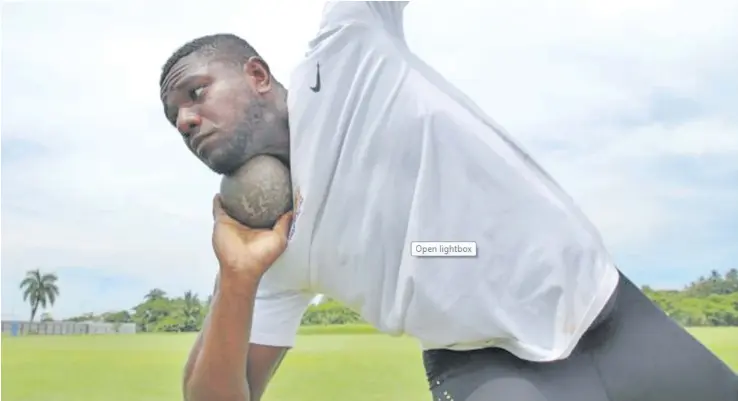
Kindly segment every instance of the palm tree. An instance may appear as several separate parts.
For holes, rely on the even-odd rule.
[[[197,330],[198,323],[200,318],[202,305],[197,295],[191,291],[186,291],[183,298],[184,304],[181,312],[185,322],[184,327],[184,331],[193,331]]]
[[[165,298],[166,294],[166,292],[160,289],[156,288],[151,290],[146,294],[144,298],[148,301],[152,301]]]
[[[20,289],[23,290],[23,300],[28,301],[31,307],[31,312],[30,321],[33,321],[38,310],[39,306],[45,309],[49,305],[53,306],[57,297],[59,296],[59,289],[56,283],[58,279],[57,275],[52,273],[48,274],[42,274],[39,269],[27,271],[25,278],[20,282]]]
[[[725,281],[732,285],[732,290],[738,292],[738,269],[735,268],[731,268],[725,275]]]

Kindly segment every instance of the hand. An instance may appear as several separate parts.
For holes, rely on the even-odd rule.
[[[213,211],[214,225],[212,239],[213,247],[220,266],[222,276],[236,276],[259,281],[264,273],[284,251],[287,245],[287,237],[290,227],[292,211],[282,215],[275,224],[272,230],[256,229],[249,228],[230,217],[223,208],[219,195],[215,195],[213,202]]]

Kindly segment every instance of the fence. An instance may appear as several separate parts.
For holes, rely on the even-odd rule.
[[[92,322],[67,322],[63,321],[43,322],[11,321],[2,320],[2,333],[6,334],[15,335],[35,334],[42,335],[64,335],[87,334],[136,334],[136,325],[133,323],[124,323],[118,324],[114,323]]]

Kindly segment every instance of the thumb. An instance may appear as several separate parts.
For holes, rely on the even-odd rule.
[[[221,199],[220,194],[216,194],[213,199],[213,205],[212,209],[213,219],[217,220],[223,217],[229,217],[223,208],[223,207]]]
[[[279,234],[280,236],[287,237],[290,228],[293,215],[293,211],[291,211],[284,214],[278,219],[273,228],[273,231]]]

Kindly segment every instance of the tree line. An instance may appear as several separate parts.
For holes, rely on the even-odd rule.
[[[700,277],[680,290],[655,290],[648,286],[641,288],[648,297],[674,320],[685,326],[738,326],[738,269],[731,269],[723,274],[714,270],[707,276]],[[152,289],[143,297],[142,302],[130,309],[97,314],[89,313],[64,320],[78,322],[87,321],[106,322],[115,324],[135,323],[139,332],[191,332],[200,330],[213,297],[202,298],[190,290],[179,296],[170,296],[162,289]],[[38,310],[54,304],[59,295],[59,289],[56,276],[52,274],[43,274],[38,270],[29,271],[21,284],[24,300],[28,301],[31,308],[31,320],[33,320]],[[359,314],[345,307],[337,301],[326,298],[319,305],[310,305],[302,319],[302,325],[328,325],[358,323],[363,323]],[[43,314],[41,320],[53,320],[49,314]]]
[[[145,295],[142,302],[131,309],[98,314],[88,313],[65,320],[79,322],[89,321],[104,322],[116,324],[127,323],[135,323],[139,332],[191,332],[200,330],[212,301],[212,294],[203,300],[191,291],[187,291],[180,297],[170,297],[162,289],[153,289]],[[323,325],[357,323],[363,322],[358,314],[333,300],[327,299],[317,305],[311,305],[303,316],[301,325]]]
[[[714,270],[706,277],[702,276],[681,290],[655,290],[647,286],[641,287],[644,293],[673,319],[684,326],[738,326],[738,269],[731,269],[723,275]]]

